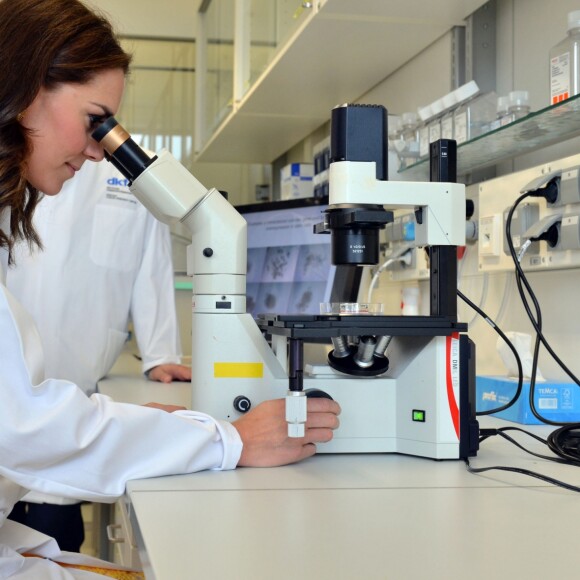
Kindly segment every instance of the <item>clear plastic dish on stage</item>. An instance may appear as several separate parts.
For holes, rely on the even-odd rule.
[[[383,303],[363,303],[341,302],[327,302],[320,304],[320,313],[324,315],[383,315]]]

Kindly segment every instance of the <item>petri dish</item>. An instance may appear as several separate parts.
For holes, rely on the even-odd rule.
[[[325,302],[320,304],[320,313],[324,315],[379,315],[383,314],[383,303],[363,303],[341,302]]]

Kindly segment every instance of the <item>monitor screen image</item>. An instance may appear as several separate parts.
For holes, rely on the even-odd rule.
[[[333,301],[335,295],[340,300],[350,300],[355,286],[358,291],[358,282],[354,284],[353,276],[345,276],[344,267],[336,267],[331,264],[330,234],[313,234],[313,225],[323,221],[323,211],[328,207],[323,199],[305,199],[236,206],[248,223],[247,299],[247,311],[256,318],[259,314],[320,314],[320,303]]]

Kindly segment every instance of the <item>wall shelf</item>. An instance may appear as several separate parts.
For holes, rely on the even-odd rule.
[[[459,145],[457,152],[457,176],[464,176],[476,170],[492,166],[498,163],[580,135],[580,94],[567,100],[532,113],[510,124]],[[401,178],[405,180],[418,181],[428,179],[429,173],[429,160],[425,159],[399,171]]]
[[[462,25],[466,17],[485,0],[441,0],[435,3],[424,0],[409,0],[402,2],[391,0],[366,0],[360,3],[349,0],[320,0],[313,3],[312,12],[240,101],[233,103],[233,110],[221,123],[194,157],[197,162],[270,163],[328,121],[332,107],[345,102],[353,102],[456,25]]]

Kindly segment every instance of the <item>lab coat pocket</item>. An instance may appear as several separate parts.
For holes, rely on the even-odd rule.
[[[127,272],[135,270],[139,267],[144,227],[144,221],[138,212],[114,205],[98,204],[95,207],[91,240],[90,256],[94,263],[100,266]]]

